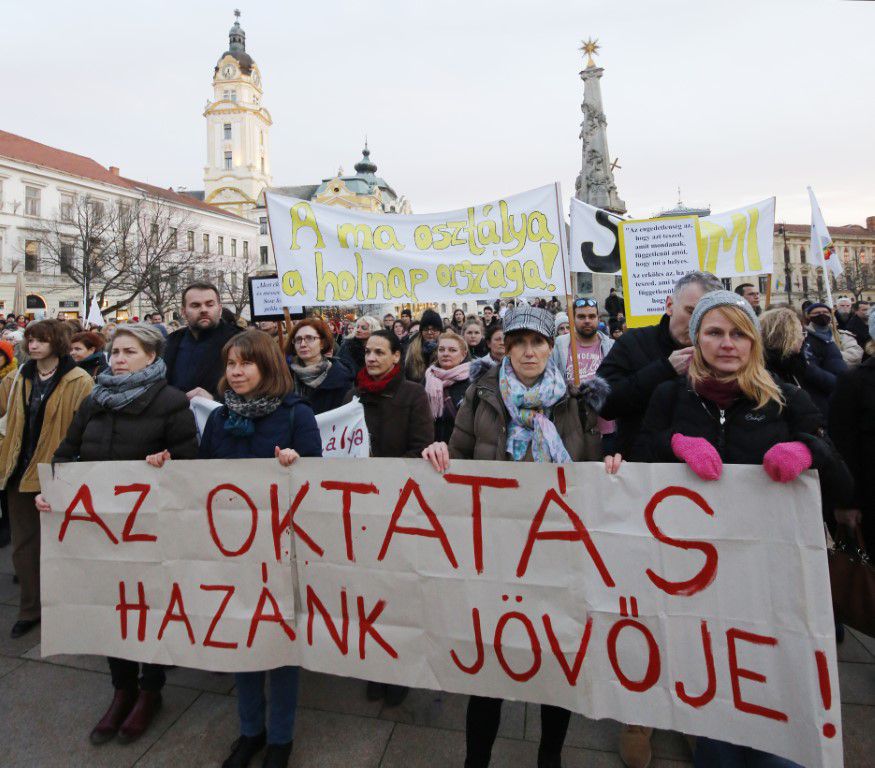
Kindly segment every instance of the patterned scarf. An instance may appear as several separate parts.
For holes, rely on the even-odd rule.
[[[508,357],[503,359],[499,372],[499,388],[503,402],[509,413],[511,420],[506,446],[514,461],[523,460],[531,443],[533,457],[536,462],[566,463],[572,461],[554,425],[545,413],[566,395],[567,387],[564,375],[550,357],[540,380],[528,389],[520,382],[513,370]]]
[[[323,357],[318,363],[311,365],[304,365],[300,364],[300,358],[295,357],[290,361],[289,365],[295,381],[297,391],[299,383],[309,388],[314,389],[319,387],[324,381],[327,376],[332,364],[330,359]]]
[[[443,414],[445,403],[444,391],[454,383],[470,379],[470,362],[464,362],[450,369],[442,369],[435,365],[430,366],[427,370],[425,376],[425,388],[429,401],[431,412],[434,419],[440,418]]]
[[[225,405],[229,412],[229,418],[225,421],[224,430],[236,437],[248,437],[253,435],[255,431],[254,420],[274,412],[281,404],[282,398],[265,396],[251,399],[247,399],[237,394],[229,388],[224,394]]]
[[[166,379],[166,366],[162,358],[157,358],[154,362],[137,372],[114,375],[108,370],[97,377],[97,382],[92,391],[92,398],[99,405],[109,410],[121,410],[135,400],[158,382]]]

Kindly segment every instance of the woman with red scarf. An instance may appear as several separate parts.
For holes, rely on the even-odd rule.
[[[422,385],[407,380],[401,370],[401,343],[395,334],[386,330],[372,332],[365,345],[365,366],[357,373],[355,385],[347,394],[344,402],[349,402],[356,395],[363,405],[371,446],[371,456],[376,457],[419,457],[425,447],[434,442],[434,425],[428,398]],[[368,681],[367,696],[370,701],[384,700],[387,705],[396,706],[404,700],[409,690],[405,687]]]

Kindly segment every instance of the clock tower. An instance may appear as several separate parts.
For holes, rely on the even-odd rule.
[[[213,82],[213,98],[207,103],[204,114],[207,126],[207,160],[204,172],[204,200],[244,217],[257,206],[259,197],[265,188],[271,185],[269,150],[269,129],[272,123],[271,115],[262,105],[262,83],[258,67],[245,49],[245,33],[239,23],[240,11],[234,10],[236,19],[229,33],[229,48],[219,59],[214,69]]]

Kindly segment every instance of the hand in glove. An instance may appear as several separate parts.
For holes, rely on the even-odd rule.
[[[702,480],[716,480],[720,478],[722,471],[722,460],[718,452],[705,438],[685,436],[676,432],[671,439],[671,447],[674,454],[677,458],[685,462]]]

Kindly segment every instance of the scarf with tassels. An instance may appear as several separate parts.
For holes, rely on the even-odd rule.
[[[254,420],[274,412],[281,404],[282,398],[265,396],[251,399],[247,399],[228,389],[224,395],[225,406],[229,409],[229,417],[224,424],[224,430],[236,437],[248,437],[254,434],[255,430]]]
[[[552,358],[548,358],[547,366],[540,380],[528,388],[518,379],[509,360],[506,356],[502,361],[499,373],[499,388],[502,399],[511,419],[506,448],[516,462],[523,460],[531,444],[533,459],[538,462],[566,463],[572,460],[547,412],[567,394],[567,388],[564,373],[559,370]]]
[[[464,362],[450,369],[442,369],[435,365],[430,366],[427,370],[425,376],[425,388],[433,418],[440,418],[443,414],[445,403],[444,391],[454,383],[467,380],[470,376],[470,362]]]

